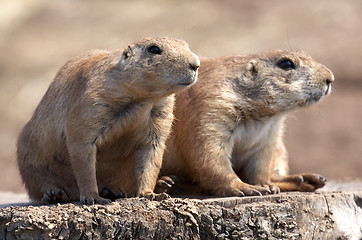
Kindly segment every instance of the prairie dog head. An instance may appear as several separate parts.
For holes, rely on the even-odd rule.
[[[325,96],[329,95],[331,91],[331,84],[334,80],[334,75],[327,67],[315,61],[303,51],[288,51],[279,50],[263,54],[255,55],[248,61],[244,70],[242,86],[249,89],[248,97],[253,100],[265,102],[273,112],[281,112],[291,110],[303,106],[315,103]]]
[[[197,79],[198,69],[200,62],[198,58],[189,48],[186,42],[182,40],[164,37],[166,38],[147,38],[131,45],[124,49],[119,60],[117,68],[118,74],[127,88],[135,94],[144,97],[160,97],[169,95],[195,83]]]

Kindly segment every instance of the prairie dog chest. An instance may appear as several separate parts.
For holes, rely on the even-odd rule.
[[[118,108],[114,108],[106,112],[104,116],[105,119],[102,133],[99,137],[98,145],[108,144],[113,141],[120,138],[121,136],[125,136],[128,138],[133,137],[132,135],[142,134],[145,128],[147,128],[151,119],[151,112],[154,104],[148,103],[137,103],[131,103],[124,106]]]
[[[156,130],[155,128],[161,117],[162,118],[166,129],[171,126],[172,118],[171,118],[173,106],[173,96],[170,96],[158,101],[145,101],[133,103],[125,106],[116,111],[112,112],[112,117],[102,136],[102,140],[106,140],[99,142],[101,146],[102,144],[112,145],[112,143],[119,144],[120,142],[124,145],[136,145],[148,138],[151,133]]]
[[[232,154],[233,158],[232,159],[233,162],[238,161],[236,162],[247,160],[253,157],[257,153],[261,151],[266,145],[271,144],[276,140],[279,134],[281,134],[284,117],[275,117],[260,121],[254,121],[246,122],[237,126],[234,130],[232,134],[232,147],[233,145]]]
[[[138,145],[142,143],[147,136],[152,126],[152,112],[153,104],[136,104],[119,110],[108,123],[104,132],[99,138],[97,143],[98,149],[98,158],[103,159],[112,159],[125,158],[129,156],[134,152]]]
[[[233,132],[233,137],[235,145],[234,147],[237,148],[251,148],[264,142],[269,136],[274,123],[272,120],[268,120],[270,121],[264,122],[254,121],[245,123],[236,127]]]

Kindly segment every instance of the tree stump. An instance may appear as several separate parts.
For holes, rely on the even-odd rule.
[[[342,192],[331,191],[327,186],[325,191],[314,193],[284,193],[260,197],[198,198],[171,198],[159,202],[138,198],[121,199],[109,205],[97,205],[87,206],[73,203],[43,206],[32,205],[26,206],[10,206],[0,209],[0,239],[342,239],[362,239],[362,184],[358,183],[359,188]]]

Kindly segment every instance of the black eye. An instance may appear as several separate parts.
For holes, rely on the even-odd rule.
[[[148,50],[150,53],[155,54],[161,54],[162,52],[162,51],[158,46],[154,45],[153,45],[149,47]]]
[[[278,62],[277,66],[282,69],[284,70],[295,69],[295,65],[292,60],[288,59],[282,59],[282,60]]]

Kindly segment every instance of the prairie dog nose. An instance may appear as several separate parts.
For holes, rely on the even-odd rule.
[[[325,81],[327,88],[326,92],[325,90],[325,95],[329,95],[331,93],[332,83],[333,81],[334,83],[334,77],[333,73],[329,70],[329,73],[326,78]]]
[[[325,79],[324,79],[326,84],[329,85],[333,82],[334,82],[334,75],[332,71],[326,67],[322,66],[324,67],[324,71],[320,72],[323,74],[325,74]]]
[[[328,84],[332,84],[330,83],[334,82],[334,76],[332,72],[329,77],[328,75],[327,79],[326,77],[326,83]]]
[[[190,60],[189,65],[191,69],[195,71],[199,68],[200,65],[200,61],[198,57],[194,54],[193,53],[193,58]]]

